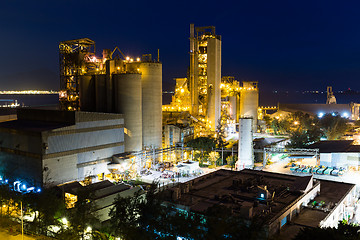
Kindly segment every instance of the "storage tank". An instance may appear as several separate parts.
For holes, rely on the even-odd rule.
[[[229,96],[229,109],[230,107],[229,112],[230,118],[236,121],[236,122],[238,121],[237,116],[237,97],[236,95],[234,96]]]
[[[143,146],[151,148],[160,148],[162,145],[162,64],[155,62],[141,62],[140,66],[142,90],[142,119],[143,141]]]
[[[96,112],[106,112],[106,100],[107,102],[106,93],[106,75],[102,74],[98,74],[100,75],[94,75],[95,79],[96,98],[95,100]]]
[[[253,137],[252,124],[253,120],[250,116],[249,118],[240,118],[239,121],[239,135],[238,156],[238,160],[236,164],[236,166],[237,170],[241,170],[245,168],[253,168],[254,164],[253,149]]]
[[[253,119],[253,131],[256,132],[257,130],[257,113],[259,96],[258,87],[258,82],[243,82],[243,87],[241,91],[240,100],[240,117],[252,117]]]
[[[81,111],[94,111],[95,109],[95,79],[90,75],[81,75],[83,76],[79,76],[79,89],[80,107]]]
[[[125,151],[128,152],[134,151],[138,151],[142,150],[142,99],[141,78],[141,74],[137,73],[123,73],[121,74],[113,74],[114,92],[114,109],[116,113],[124,114],[124,120],[125,126],[124,130],[125,136]]]

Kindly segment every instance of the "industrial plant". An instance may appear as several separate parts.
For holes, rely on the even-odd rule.
[[[250,221],[256,217],[264,218],[267,237],[275,235],[300,226],[336,227],[339,220],[351,221],[360,215],[360,205],[354,184],[338,183],[323,178],[315,180],[315,176],[326,175],[341,178],[346,169],[358,171],[360,167],[360,148],[355,144],[360,140],[360,128],[354,120],[359,120],[360,103],[338,104],[331,87],[327,87],[327,101],[322,104],[281,104],[277,106],[259,107],[259,82],[255,80],[239,81],[234,77],[222,73],[222,37],[216,33],[214,26],[196,27],[190,23],[189,68],[183,68],[187,74],[174,79],[175,87],[170,104],[162,104],[162,64],[158,50],[155,58],[150,54],[134,57],[126,56],[118,46],[112,50],[104,49],[101,57],[97,55],[95,41],[87,38],[59,42],[60,78],[59,103],[56,109],[38,108],[18,108],[15,116],[15,104],[7,100],[2,101],[10,112],[4,117],[0,115],[0,184],[9,185],[16,191],[23,193],[40,193],[43,188],[56,186],[62,193],[69,209],[74,207],[82,191],[93,191],[94,195],[89,198],[97,204],[95,211],[100,217],[101,222],[106,222],[118,196],[130,197],[139,192],[145,192],[143,186],[154,183],[166,193],[166,200],[187,211],[193,211],[202,214],[215,205],[223,205],[231,208],[231,213]],[[320,129],[322,117],[334,117],[336,121],[331,127]],[[342,124],[346,127],[332,135],[331,141],[319,141],[334,128]],[[285,163],[289,164],[272,174],[268,167],[274,163]],[[304,166],[300,161],[313,161],[313,167]],[[307,215],[314,219],[314,223],[304,224]],[[344,141],[346,133],[355,139]],[[338,194],[334,194],[333,189],[340,190]],[[292,173],[296,177],[280,173]],[[297,224],[287,226],[290,221]],[[358,141],[354,137],[357,131]]]

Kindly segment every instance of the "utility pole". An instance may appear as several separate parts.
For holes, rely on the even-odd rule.
[[[24,240],[24,236],[23,225],[23,213],[22,200],[21,203],[21,217],[22,231],[22,240]]]

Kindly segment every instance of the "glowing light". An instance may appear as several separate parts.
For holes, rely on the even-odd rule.
[[[336,115],[333,111],[332,116],[336,116]]]
[[[117,67],[117,70],[120,70],[120,67]]]
[[[342,117],[347,118],[349,117],[349,114],[345,112],[346,113],[343,113]]]
[[[133,62],[133,59],[131,57],[130,62]]]
[[[87,232],[91,232],[92,230],[92,228],[90,226],[86,228],[86,230]]]
[[[63,224],[67,225],[68,224],[68,220],[66,218],[62,218],[61,221]]]
[[[127,56],[126,59],[128,62],[130,59],[130,57]]]
[[[264,198],[265,196],[262,192],[260,195],[261,198]]]
[[[298,125],[300,123],[298,121],[294,121],[294,125]]]
[[[135,60],[138,62],[140,62],[140,58],[139,57]]]
[[[181,89],[181,93],[184,93],[184,89],[182,87]]]
[[[319,118],[322,118],[324,115],[324,113],[320,112],[318,115]]]

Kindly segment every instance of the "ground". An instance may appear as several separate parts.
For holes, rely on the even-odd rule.
[[[0,239],[3,240],[22,240],[22,235],[18,233],[14,233],[10,234],[8,230],[7,232],[5,229],[0,229]],[[35,240],[36,238],[25,235],[24,236],[23,240]]]

